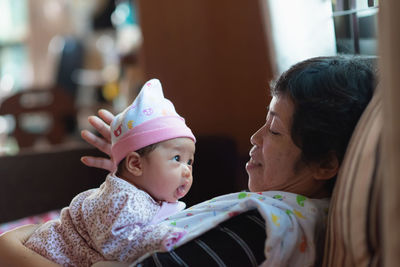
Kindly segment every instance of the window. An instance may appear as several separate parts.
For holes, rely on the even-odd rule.
[[[28,4],[28,0],[2,0],[0,3],[0,10],[2,10],[2,16],[0,16],[0,98],[11,93],[15,90],[19,89],[23,86],[24,80],[20,77],[26,77],[26,68],[28,68],[28,56],[27,47],[25,44],[28,32],[28,12],[27,8]]]
[[[335,30],[337,51],[339,53],[352,54],[377,55],[377,26],[378,20],[377,16],[379,0],[332,0],[333,14]]]

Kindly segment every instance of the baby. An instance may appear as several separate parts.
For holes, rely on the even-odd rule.
[[[112,145],[112,158],[118,169],[107,176],[105,181],[99,188],[86,191],[77,195],[70,204],[61,211],[60,220],[50,221],[38,228],[24,245],[49,259],[64,266],[90,266],[98,261],[111,260],[123,262],[131,262],[148,252],[170,250],[186,233],[183,229],[159,223],[167,217],[184,209],[186,204],[178,201],[190,190],[192,182],[192,167],[194,156],[196,139],[191,131],[186,125],[184,119],[177,114],[172,103],[164,98],[161,85],[156,78],[146,83],[133,103],[121,113],[116,116],[111,125]]]

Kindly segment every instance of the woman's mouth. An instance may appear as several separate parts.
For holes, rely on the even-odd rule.
[[[246,164],[246,170],[248,171],[258,167],[262,166],[261,163],[260,163],[256,161],[252,158],[250,158],[250,159]]]

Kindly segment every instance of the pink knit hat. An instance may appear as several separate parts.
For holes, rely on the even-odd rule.
[[[155,143],[179,137],[186,137],[190,138],[195,142],[196,140],[191,130],[187,127],[183,118],[179,116],[175,110],[174,106],[169,100],[164,97],[160,81],[157,79],[153,79],[145,83],[140,92],[132,104],[114,118],[111,124],[112,147],[111,151],[113,160],[116,165],[131,152]]]

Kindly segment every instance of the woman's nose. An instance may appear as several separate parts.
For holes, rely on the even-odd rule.
[[[265,127],[265,125],[264,125],[259,129],[251,136],[250,141],[253,146],[260,146],[261,140],[260,142],[261,138],[262,132]]]

